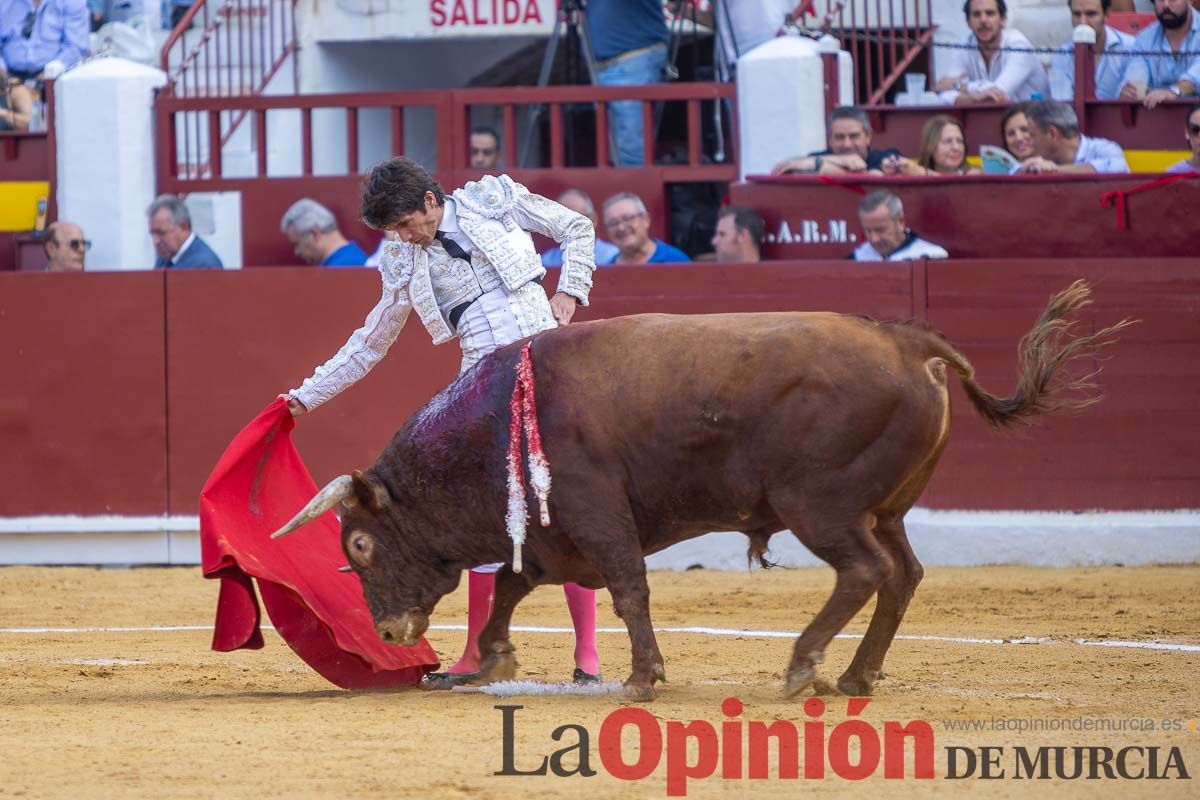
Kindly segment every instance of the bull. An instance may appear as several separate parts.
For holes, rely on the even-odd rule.
[[[748,558],[766,567],[769,539],[786,529],[837,572],[834,592],[795,642],[784,689],[791,698],[815,682],[825,647],[874,594],[878,599],[868,630],[837,686],[846,695],[869,695],[924,570],[907,541],[904,518],[927,484],[948,440],[950,417],[947,371],[955,373],[975,410],[992,426],[1002,427],[1052,412],[1083,408],[1099,400],[1091,375],[1070,377],[1064,363],[1092,356],[1129,320],[1089,335],[1075,335],[1068,316],[1088,302],[1089,288],[1081,280],[1055,296],[1019,347],[1018,385],[1011,397],[996,397],[974,381],[972,364],[943,337],[920,322],[889,322],[833,313],[767,313],[696,316],[640,315],[574,325],[537,335],[532,350],[541,436],[553,475],[549,525],[533,525],[524,544],[523,570],[508,564],[497,575],[493,613],[479,637],[484,682],[512,679],[517,665],[508,629],[516,605],[538,585],[569,582],[608,590],[631,639],[632,670],[623,687],[630,699],[650,700],[666,673],[651,621],[644,556],[712,531],[743,531],[749,540]],[[463,375],[407,421],[371,468],[334,479],[276,537],[340,505],[342,544],[382,639],[407,647],[418,642],[439,599],[456,588],[464,568],[514,559],[505,519],[510,400],[521,343],[500,349]]]

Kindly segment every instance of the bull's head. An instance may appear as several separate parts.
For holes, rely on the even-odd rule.
[[[439,599],[456,588],[461,569],[441,563],[431,553],[419,551],[404,535],[405,522],[403,509],[398,508],[385,486],[357,470],[351,475],[340,476],[328,484],[287,524],[271,536],[277,538],[296,530],[335,507],[339,507],[342,546],[351,567],[359,576],[366,602],[375,622],[378,635],[385,641],[403,646],[415,645],[428,627],[430,614]]]

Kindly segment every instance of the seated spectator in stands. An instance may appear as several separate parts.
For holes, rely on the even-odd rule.
[[[978,174],[980,170],[969,165],[966,160],[967,146],[961,125],[951,117],[944,115],[935,115],[924,124],[921,135],[921,148],[917,160],[902,158],[885,160],[883,174],[920,175],[953,175]]]
[[[1028,103],[1018,103],[1010,108],[1001,119],[1000,129],[1005,149],[1018,160],[1022,162],[1029,160],[1037,155],[1029,129],[1029,125],[1025,112]]]
[[[1187,118],[1185,131],[1187,140],[1192,153],[1192,157],[1178,162],[1169,167],[1165,172],[1172,173],[1189,173],[1193,172],[1200,173],[1200,104],[1192,108]]]
[[[0,4],[0,78],[11,76],[24,80],[35,78],[55,78],[66,69],[81,60],[89,50],[89,13],[85,0],[3,0]]]
[[[762,217],[753,209],[743,206],[732,205],[721,208],[718,214],[716,230],[711,241],[715,251],[715,261],[725,263],[756,263],[761,261],[761,248],[764,237],[765,227]]]
[[[499,135],[494,129],[484,126],[478,126],[472,129],[469,139],[470,157],[470,166],[475,169],[492,170],[500,168],[501,164],[500,143]]]
[[[1036,53],[1019,51],[1034,47],[1021,32],[1006,27],[1007,9],[1005,0],[966,0],[963,9],[971,32],[965,39],[965,48],[950,50],[947,59],[950,66],[944,70],[944,76],[934,87],[944,102],[953,104],[1002,103],[1031,99],[1035,93],[1048,94],[1048,81],[1046,73]]]
[[[137,18],[141,17],[143,13],[141,0],[87,0],[90,16],[91,30],[95,31],[104,25],[113,22],[129,23]]]
[[[28,87],[14,78],[2,79],[4,90],[0,97],[0,130],[28,131],[34,102],[34,96]]]
[[[1200,12],[1189,7],[1187,0],[1154,0],[1154,11],[1158,21],[1142,30],[1135,38],[1134,50],[1164,55],[1135,56],[1131,58],[1125,72],[1120,97],[1124,99],[1139,99],[1144,95],[1144,106],[1152,109],[1165,100],[1196,95],[1200,86],[1200,32]],[[1190,53],[1184,57],[1176,53]]]
[[[1112,0],[1068,0],[1073,26],[1086,25],[1095,31],[1096,41],[1093,46],[1095,99],[1113,100],[1118,98],[1129,59],[1123,54],[1133,49],[1135,40],[1132,35],[1111,27],[1106,24]],[[1050,69],[1050,87],[1054,100],[1069,101],[1073,98],[1075,89],[1075,73],[1074,42],[1069,40],[1054,57]]]
[[[340,231],[335,217],[325,206],[309,198],[302,198],[294,203],[281,218],[280,229],[292,245],[296,255],[308,264],[332,267],[360,267],[366,264],[368,256],[356,243],[347,240]]]
[[[1023,173],[1128,173],[1130,169],[1122,148],[1110,140],[1088,137],[1080,134],[1076,113],[1070,105],[1052,100],[1030,102],[1026,112],[1037,156],[1023,163],[1016,171]]]
[[[192,231],[190,214],[186,206],[178,196],[168,194],[157,197],[147,210],[151,236],[158,255],[154,267],[159,268],[189,269],[200,268],[224,268],[221,260],[209,246]]]
[[[48,260],[46,268],[50,272],[76,272],[84,270],[85,253],[91,248],[91,241],[84,238],[83,231],[77,224],[65,221],[58,221],[47,227],[44,247]]]
[[[947,251],[941,247],[919,238],[906,224],[902,202],[895,194],[877,189],[868,194],[859,204],[859,218],[867,241],[855,249],[849,258],[858,261],[901,261],[928,258],[940,259],[949,257]]]
[[[589,195],[579,189],[572,188],[565,191],[556,199],[558,203],[588,218],[594,228],[598,225],[594,205]],[[595,265],[599,266],[613,263],[617,257],[619,251],[617,246],[608,241],[602,239],[597,232],[595,239]],[[548,267],[556,267],[562,265],[562,253],[560,247],[555,246],[541,255],[542,265]]]
[[[828,148],[805,156],[788,159],[776,165],[771,172],[775,175],[793,173],[838,174],[882,171],[883,161],[890,157],[900,157],[897,149],[875,150],[870,148],[872,133],[868,115],[857,107],[843,106],[833,109],[828,122]]]
[[[623,192],[606,199],[602,209],[603,223],[607,233],[619,250],[614,264],[679,263],[690,262],[689,257],[682,251],[649,235],[650,220],[643,201],[635,193]]]

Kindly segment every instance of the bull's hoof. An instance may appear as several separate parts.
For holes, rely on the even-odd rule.
[[[441,673],[430,673],[424,676],[420,685],[421,689],[434,690],[447,690],[476,681],[480,676],[480,672],[460,673],[439,672]]]
[[[487,684],[505,681],[510,681],[515,679],[518,663],[514,654],[510,652],[504,653],[494,653],[488,656],[482,664],[480,670],[482,682]]]
[[[785,699],[793,699],[816,681],[817,677],[815,666],[804,666],[792,670],[788,674],[784,691]]]
[[[626,700],[637,702],[650,702],[656,699],[657,694],[652,684],[638,684],[626,682],[623,688],[623,695]]]
[[[855,697],[866,697],[873,695],[873,688],[875,680],[863,675],[853,674],[847,672],[840,677],[837,683],[837,690],[844,695]]]

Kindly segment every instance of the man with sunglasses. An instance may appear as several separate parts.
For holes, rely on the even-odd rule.
[[[1192,154],[1190,159],[1182,160],[1170,166],[1166,171],[1170,173],[1200,173],[1200,103],[1191,109],[1185,122],[1185,136]]]
[[[78,224],[66,221],[58,221],[48,226],[44,246],[48,259],[46,268],[48,272],[78,272],[84,270],[85,253],[91,248],[91,241],[84,238],[84,233]]]
[[[89,11],[85,0],[4,0],[0,5],[0,79],[11,77],[23,80],[34,78],[55,77],[84,57],[89,49]]]

